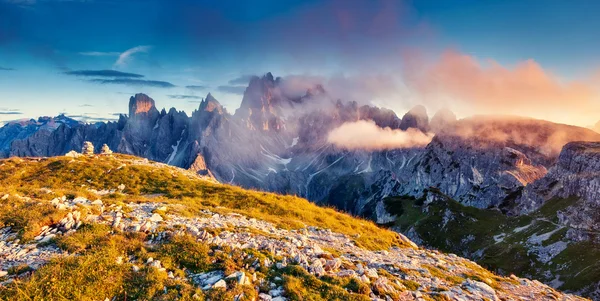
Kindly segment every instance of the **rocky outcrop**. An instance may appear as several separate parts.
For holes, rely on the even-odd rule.
[[[214,176],[208,168],[205,161],[204,157],[200,154],[198,154],[192,164],[190,165],[189,170],[190,170],[200,175],[207,176],[214,178]]]
[[[549,199],[558,198],[575,198],[579,200],[575,205],[568,208],[560,214],[560,219],[562,223],[576,229],[599,231],[600,211],[600,142],[571,142],[564,146],[556,164],[551,168],[545,177],[526,187],[517,202],[516,214],[530,212],[539,208]]]

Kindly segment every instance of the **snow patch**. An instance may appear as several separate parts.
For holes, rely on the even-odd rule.
[[[518,227],[513,230],[513,232],[518,233],[523,231],[524,230],[525,230],[531,226],[531,224],[526,225],[521,227]]]
[[[499,243],[503,241],[504,241],[504,240],[506,236],[506,234],[504,233],[503,233],[493,236],[493,238],[495,241],[495,243]]]
[[[291,158],[287,158],[285,159],[267,150],[260,144],[262,150],[261,153],[268,158],[275,161],[277,163],[286,166],[290,163],[292,159]]]
[[[178,148],[180,144],[183,139],[183,130],[180,135],[181,138],[178,140],[176,145],[173,145],[171,146],[173,150],[171,154],[170,154],[166,163],[169,165],[172,164],[170,163],[174,160],[176,153],[177,155]]]

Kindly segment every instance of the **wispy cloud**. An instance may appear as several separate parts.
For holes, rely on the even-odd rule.
[[[2,108],[0,108],[0,115],[21,115],[23,114],[20,110],[16,109]]]
[[[143,75],[132,73],[122,72],[114,70],[76,70],[74,71],[63,72],[68,75],[80,76],[99,77],[106,77],[127,78],[141,78],[145,76]]]
[[[89,104],[83,104],[78,107],[95,107],[93,105]]]
[[[203,97],[192,95],[167,95],[169,98],[174,99],[200,99]]]
[[[244,94],[246,87],[244,86],[237,86],[227,85],[217,86],[217,90],[226,93],[242,95]]]
[[[0,67],[0,71],[12,71],[16,70],[14,68]]]
[[[79,52],[80,55],[89,56],[119,56],[122,54],[119,52],[104,52],[93,51],[89,52]]]
[[[199,85],[189,85],[185,87],[188,89],[198,91],[204,90],[208,87],[200,85]]]
[[[242,76],[235,78],[229,81],[229,85],[248,85],[250,81],[250,79],[254,76],[252,75],[242,75]]]
[[[80,121],[88,123],[105,122],[117,121],[117,118],[103,117],[94,116],[98,114],[92,113],[88,113],[72,115],[66,112],[62,113],[67,117]]]
[[[121,67],[127,64],[135,54],[140,53],[147,53],[151,48],[151,46],[147,46],[141,45],[143,46],[137,46],[127,50],[119,55],[119,56],[116,62],[115,61],[114,67]]]
[[[163,81],[149,80],[145,80],[126,78],[119,78],[117,79],[92,79],[88,81],[101,84],[116,84],[134,86],[141,87],[139,86],[147,87],[168,88],[172,88],[177,86],[169,82]]]

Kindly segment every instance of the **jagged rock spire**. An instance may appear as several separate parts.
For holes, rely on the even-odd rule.
[[[214,98],[211,93],[208,93],[206,97],[201,102],[199,107],[199,111],[203,111],[212,112],[216,110],[219,114],[223,114],[223,108],[219,101]]]
[[[130,98],[129,105],[129,117],[132,118],[136,116],[143,115],[149,116],[154,115],[159,113],[155,105],[155,101],[147,95],[142,93],[138,93]]]

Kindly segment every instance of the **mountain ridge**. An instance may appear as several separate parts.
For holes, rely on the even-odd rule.
[[[73,123],[65,117],[41,119],[27,123],[8,124],[0,129],[0,156],[53,156],[80,149],[84,141],[91,141],[97,148],[104,143],[121,153],[131,154],[193,170],[202,175],[208,175],[223,183],[235,184],[244,187],[304,197],[316,203],[337,208],[388,225],[406,217],[390,211],[386,199],[396,197],[423,200],[424,206],[416,206],[425,213],[430,204],[449,200],[481,210],[498,210],[506,216],[524,216],[541,207],[553,197],[543,191],[544,185],[562,179],[561,173],[576,175],[576,171],[558,171],[564,144],[579,140],[600,141],[600,135],[588,129],[527,118],[510,116],[477,116],[457,120],[450,110],[442,110],[430,120],[424,108],[416,107],[401,119],[391,110],[331,98],[321,85],[307,89],[301,97],[286,94],[283,79],[266,76],[253,78],[244,96],[244,108],[230,115],[210,93],[190,116],[175,109],[158,111],[146,95],[132,96],[130,111],[134,113],[141,107],[143,112],[136,117],[121,115],[118,122],[90,124]],[[339,126],[361,120],[372,121],[379,127],[394,131],[409,128],[435,133],[430,143],[423,147],[374,150],[349,150],[328,143],[328,134]],[[426,239],[409,227],[398,230],[423,244],[439,248],[448,247]],[[571,223],[577,220],[592,223],[597,220],[591,210],[580,210],[584,215],[569,214],[574,218],[560,219],[561,223]],[[593,203],[585,200],[595,186],[578,185],[570,190],[592,207]],[[591,242],[595,238],[572,235],[565,243],[571,242],[578,237]],[[482,258],[475,253],[465,249],[465,256],[475,259]],[[583,207],[579,203],[570,205],[571,213]],[[600,282],[593,277],[590,283]]]

